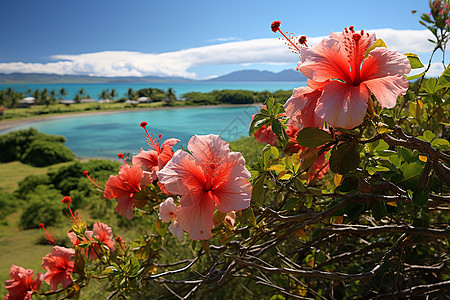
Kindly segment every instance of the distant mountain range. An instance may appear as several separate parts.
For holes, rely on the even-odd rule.
[[[240,70],[208,80],[195,80],[178,77],[159,77],[155,76],[139,77],[99,77],[89,76],[67,75],[43,74],[30,74],[22,73],[0,74],[0,84],[42,84],[51,83],[55,84],[74,83],[182,83],[197,82],[201,81],[206,82],[249,82],[254,81],[258,82],[265,81],[306,81],[306,77],[299,72],[292,70],[286,70],[276,73],[270,71],[248,70]]]
[[[307,79],[304,75],[299,72],[290,69],[288,70],[284,70],[280,72],[276,73],[269,71],[249,70],[245,70],[237,71],[215,78],[208,80],[209,81],[231,82],[240,81],[293,81],[306,81]]]

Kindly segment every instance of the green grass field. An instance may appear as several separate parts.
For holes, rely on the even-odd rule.
[[[52,165],[53,166],[39,168],[30,166],[17,161],[7,163],[0,163],[0,190],[9,193],[11,193],[18,188],[18,182],[25,178],[26,176],[31,175],[37,175],[46,174],[49,170],[56,169],[62,166],[67,165],[73,162],[69,162]]]

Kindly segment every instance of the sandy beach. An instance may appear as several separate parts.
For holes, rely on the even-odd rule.
[[[256,103],[254,104],[237,105],[233,104],[210,105],[196,106],[185,106],[167,107],[145,108],[140,108],[121,110],[88,111],[82,112],[67,113],[47,115],[31,117],[22,119],[6,120],[0,120],[0,135],[3,130],[12,128],[18,126],[52,119],[71,118],[90,115],[100,115],[115,114],[125,112],[139,111],[160,110],[183,109],[209,108],[228,107],[258,106],[263,105]]]

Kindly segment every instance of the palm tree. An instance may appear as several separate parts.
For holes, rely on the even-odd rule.
[[[37,104],[42,104],[41,101],[41,92],[38,90],[40,89],[36,89],[32,94],[33,94],[33,98],[34,97]]]
[[[168,88],[167,92],[166,93],[166,97],[165,101],[168,103],[170,103],[175,100],[176,100],[176,95],[174,90],[172,89],[174,88]]]
[[[6,94],[4,90],[0,90],[0,106],[5,106],[7,103],[7,99]]]
[[[42,104],[44,104],[48,107],[51,101],[51,99],[48,94],[47,88],[44,88],[42,92],[41,93],[41,98]]]
[[[103,89],[101,93],[102,94],[97,95],[99,96],[99,99],[109,99],[110,97],[111,91],[110,93],[109,89]]]
[[[52,105],[56,100],[56,95],[57,93],[53,88],[50,92],[50,98],[49,100],[51,101],[49,101]]]
[[[118,94],[115,88],[113,88],[112,90],[111,88],[110,96],[113,101],[118,95]]]
[[[61,99],[65,98],[63,97],[69,94],[68,93],[67,90],[63,87],[61,87],[59,91],[60,99]]]
[[[137,99],[137,95],[135,91],[131,88],[129,88],[127,93],[128,99],[133,100]]]

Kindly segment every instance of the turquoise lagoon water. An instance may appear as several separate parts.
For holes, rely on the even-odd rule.
[[[177,109],[143,111],[123,112],[97,116],[91,115],[42,121],[19,126],[0,132],[0,135],[10,131],[34,127],[43,132],[49,134],[62,135],[67,138],[66,146],[72,150],[77,157],[97,157],[114,159],[119,152],[134,154],[139,152],[141,148],[147,149],[144,130],[139,125],[143,120],[149,123],[148,129],[150,134],[154,134],[155,138],[162,133],[162,140],[174,137],[182,141],[174,148],[186,147],[188,140],[195,134],[220,134],[224,140],[231,141],[247,135],[252,115],[258,111],[258,107],[254,106],[238,107],[189,108]]]
[[[136,91],[143,88],[157,88],[165,90],[172,87],[178,96],[188,92],[210,92],[214,90],[231,89],[235,90],[239,89],[257,91],[268,91],[273,92],[279,90],[291,90],[295,88],[306,84],[306,82],[297,82],[214,82],[175,83],[136,83],[82,84],[0,84],[0,90],[5,90],[10,87],[19,92],[27,93],[27,89],[33,90],[37,89],[41,90],[45,88],[49,91],[53,89],[57,91],[63,87],[67,90],[68,94],[64,99],[73,99],[79,90],[83,88],[86,94],[91,96],[91,98],[97,99],[102,90],[115,88],[118,93],[119,97],[127,97],[128,87]]]

